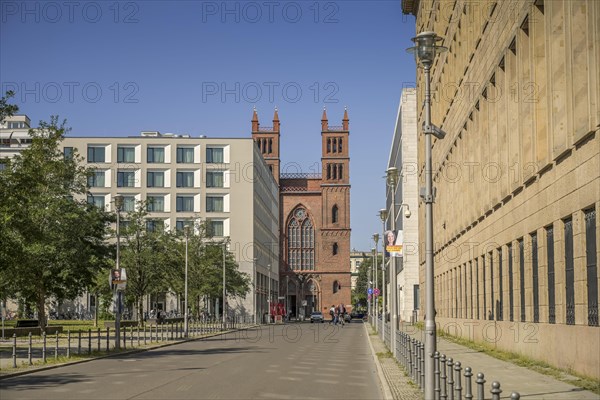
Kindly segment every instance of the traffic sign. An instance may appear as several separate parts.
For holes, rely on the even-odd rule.
[[[373,293],[373,289],[372,288],[368,288],[368,295],[372,295]]]

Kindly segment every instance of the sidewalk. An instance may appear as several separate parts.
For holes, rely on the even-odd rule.
[[[438,351],[455,361],[460,361],[463,367],[471,367],[475,376],[480,372],[485,375],[487,389],[493,380],[501,383],[502,398],[510,398],[510,392],[517,392],[521,395],[521,399],[552,400],[600,400],[600,396],[589,391],[557,380],[552,377],[537,372],[487,355],[472,349],[459,345],[438,337]],[[424,332],[414,328],[411,332],[404,331],[422,342]]]
[[[384,388],[384,393],[386,400],[416,400],[423,399],[423,394],[418,388],[409,378],[405,373],[403,369],[395,359],[391,357],[391,352],[389,357],[378,357],[377,354],[388,354],[389,350],[378,335],[372,334],[374,331],[370,324],[365,323],[365,329],[374,353],[376,360],[380,367],[379,371],[383,374],[382,381]]]

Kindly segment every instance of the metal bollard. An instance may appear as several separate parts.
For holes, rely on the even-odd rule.
[[[413,374],[414,354],[413,355],[411,339],[407,338],[406,337],[405,348],[405,349],[407,353],[407,371],[412,378]]]
[[[465,378],[465,400],[469,400],[473,399],[472,388],[472,384],[471,380],[473,375],[470,367],[466,367],[465,370],[464,374]]]
[[[440,358],[440,391],[441,391],[440,395],[440,399],[447,399],[447,390],[446,383],[447,379],[446,370],[446,358],[445,354],[442,354]]]
[[[55,343],[55,360],[59,359],[58,358],[59,346],[59,334],[57,330],[56,334]]]
[[[485,382],[484,375],[483,373],[478,373],[476,382],[477,386],[477,400],[484,400],[484,386]]]
[[[111,328],[107,327],[106,334],[106,349],[107,353],[110,352],[110,329]]]
[[[173,325],[173,324],[172,322],[170,325],[171,340],[175,339],[174,338]]]
[[[492,400],[500,400],[500,395],[502,392],[502,390],[500,388],[500,383],[496,381],[493,381],[491,387],[492,385],[492,389],[490,391],[492,394]]]
[[[133,336],[133,328],[134,327],[130,326],[130,346],[133,350],[134,347]]]
[[[161,340],[162,341],[164,341],[164,331],[162,323],[160,326]]]
[[[43,363],[46,363],[47,361],[46,352],[47,348],[46,331],[42,332],[43,345],[42,350],[42,357]]]
[[[511,395],[511,400],[520,400],[520,394],[517,392],[512,392]]]
[[[97,328],[97,351],[100,352],[101,352],[101,329],[99,328]]]
[[[153,341],[153,334],[152,325],[150,325],[150,343],[154,342]]]
[[[70,348],[71,334],[69,329],[67,332],[67,352],[66,354],[67,358],[70,358]]]
[[[457,361],[454,365],[455,378],[455,399],[460,400],[462,396],[461,375],[462,368],[461,367],[461,363]]]
[[[139,324],[136,329],[137,329],[137,346],[140,347],[140,329]]]
[[[453,359],[448,357],[447,362],[447,389],[448,399],[450,400],[454,400],[454,392],[453,387],[454,383],[453,376]],[[456,399],[459,400],[461,399]]]
[[[32,365],[32,334],[33,333],[29,332],[28,354],[28,361],[29,365]]]
[[[79,330],[78,333],[78,352],[77,350],[78,357],[81,353],[81,330]]]
[[[421,390],[424,390],[425,382],[425,354],[424,345],[422,342],[420,345],[420,353],[421,359],[420,357],[421,362],[420,371],[421,375],[420,376]]]
[[[92,331],[90,327],[88,330],[88,354],[91,355],[92,351]]]
[[[436,351],[433,356],[434,360],[434,398],[439,400],[440,396],[440,363],[440,355],[438,351]]]
[[[16,333],[14,333],[13,336],[12,356],[13,360],[13,368],[17,368],[16,357],[17,359],[17,344]]]
[[[144,325],[143,333],[144,335],[144,346],[148,345],[147,344],[146,331],[146,325]]]
[[[156,324],[155,327],[155,335],[157,343],[159,341],[158,332],[158,324]]]

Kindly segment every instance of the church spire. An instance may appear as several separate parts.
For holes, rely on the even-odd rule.
[[[258,132],[259,128],[259,123],[256,108],[254,107],[253,115],[252,120],[252,131],[254,132]]]
[[[321,121],[322,123],[322,130],[323,132],[328,131],[328,120],[326,112],[326,108],[324,107]]]
[[[277,107],[275,107],[273,119],[273,131],[278,132],[279,132],[280,128],[280,124]]]
[[[343,115],[342,125],[342,129],[346,131],[350,130],[349,129],[349,120],[348,116],[347,107],[345,107],[344,116]]]

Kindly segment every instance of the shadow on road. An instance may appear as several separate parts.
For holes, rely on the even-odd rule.
[[[43,376],[37,375],[25,375],[7,379],[1,381],[0,387],[4,388],[11,387],[11,389],[23,391],[41,388],[57,387],[65,384],[74,383],[80,383],[88,381],[91,381],[90,377],[82,374],[59,374],[54,375]]]

